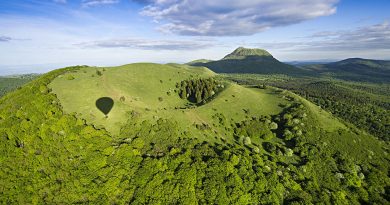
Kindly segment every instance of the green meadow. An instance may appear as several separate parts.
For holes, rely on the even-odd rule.
[[[214,131],[224,131],[217,126],[212,126],[215,122],[214,115],[220,113],[226,118],[233,121],[240,121],[251,116],[272,115],[280,113],[284,104],[289,103],[273,88],[261,89],[244,87],[230,82],[224,82],[224,88],[214,99],[202,106],[192,106],[188,109],[183,109],[190,105],[188,101],[180,98],[177,92],[176,84],[184,80],[194,78],[209,78],[217,75],[206,68],[193,67],[181,65],[135,64],[121,66],[105,68],[87,67],[61,75],[52,81],[49,86],[58,97],[66,113],[74,113],[97,127],[104,128],[113,134],[118,135],[122,126],[130,119],[132,115],[137,115],[140,119],[155,121],[161,118],[177,121],[182,129],[191,132],[196,135],[211,135]],[[111,97],[114,101],[114,105],[107,118],[95,105],[96,100],[101,97]],[[204,124],[211,125],[212,132],[205,131],[200,134],[193,124]]]

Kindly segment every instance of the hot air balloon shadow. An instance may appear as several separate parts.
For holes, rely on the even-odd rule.
[[[113,107],[114,103],[113,99],[108,97],[101,97],[103,98],[99,98],[96,102],[96,107],[104,114],[107,119],[109,117],[107,116],[109,112],[110,112]]]

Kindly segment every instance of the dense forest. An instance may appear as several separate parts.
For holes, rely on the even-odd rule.
[[[216,143],[200,140],[177,127],[177,123],[169,119],[158,119],[156,123],[141,119],[136,115],[130,115],[127,123],[123,126],[119,135],[112,135],[103,129],[98,129],[72,114],[63,113],[60,102],[47,86],[51,80],[62,74],[78,70],[79,66],[50,72],[0,99],[0,202],[6,204],[99,204],[103,203],[118,204],[252,204],[309,204],[313,203],[336,204],[385,204],[389,202],[390,190],[388,149],[382,148],[382,144],[352,126],[347,130],[325,131],[319,128],[313,115],[300,100],[286,95],[291,103],[284,107],[281,114],[269,116],[252,116],[249,111],[245,120],[238,122],[230,121],[221,112],[214,117],[219,126],[230,131],[235,140],[231,143],[222,139]]]
[[[390,86],[387,84],[378,83],[380,84],[370,83],[345,81],[323,78],[301,78],[279,75],[253,75],[238,74],[234,75],[226,75],[228,78],[241,84],[252,85],[269,85],[293,91],[320,106],[324,109],[332,113],[336,116],[368,132],[382,140],[390,141],[390,100],[388,96],[390,96]]]
[[[7,76],[0,76],[0,97],[6,94],[7,93],[12,91],[18,88],[24,84],[39,76],[36,74],[27,74],[25,75]]]

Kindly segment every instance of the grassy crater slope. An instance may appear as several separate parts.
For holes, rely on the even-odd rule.
[[[278,105],[287,103],[282,97],[270,89],[261,90],[253,88],[246,88],[238,85],[225,82],[225,89],[212,101],[202,106],[187,109],[189,102],[179,97],[177,91],[176,84],[184,80],[192,78],[208,78],[216,75],[206,68],[202,68],[173,65],[143,64],[132,64],[118,67],[108,68],[84,68],[74,72],[67,73],[56,78],[49,86],[60,100],[66,113],[74,113],[99,127],[103,127],[114,134],[119,134],[120,129],[130,117],[136,115],[141,119],[155,121],[160,118],[176,120],[182,129],[196,133],[194,124],[206,124],[211,126],[214,122],[213,115],[220,112],[228,119],[239,121],[245,119],[248,112],[255,116],[277,114],[283,109]],[[95,101],[101,97],[111,97],[114,101],[114,106],[107,119],[95,106]],[[211,131],[215,132],[219,130],[214,126]]]

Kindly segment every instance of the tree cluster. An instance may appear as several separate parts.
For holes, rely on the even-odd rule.
[[[198,104],[202,103],[204,104],[205,103],[224,88],[224,85],[220,82],[216,80],[213,78],[209,78],[205,79],[193,79],[182,81],[175,86],[178,88],[178,92],[179,96],[183,99],[187,99],[191,102]]]

